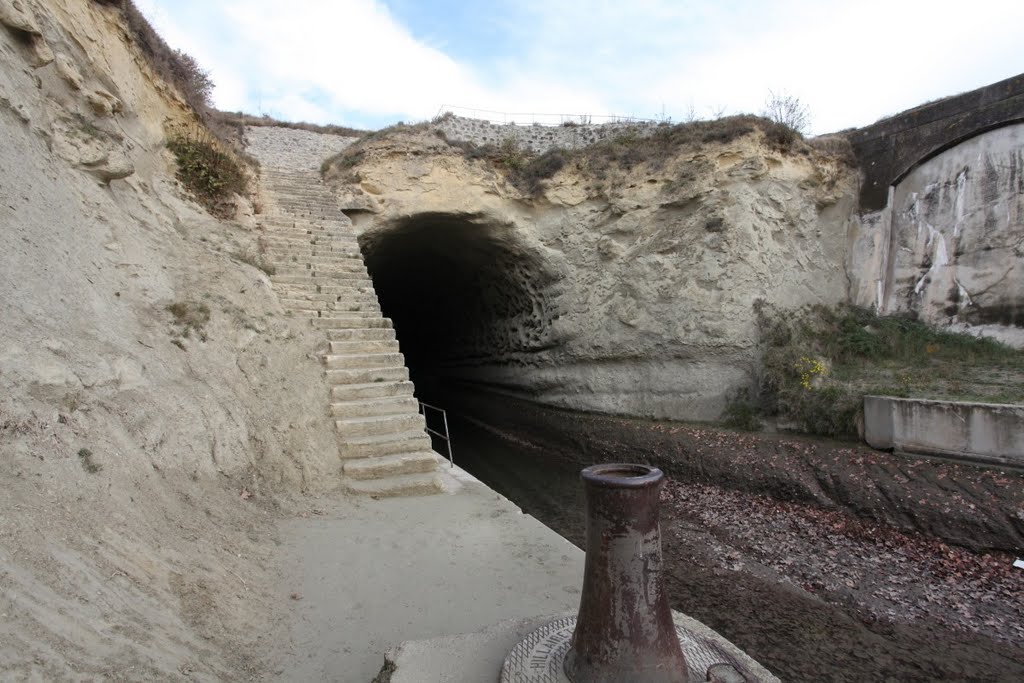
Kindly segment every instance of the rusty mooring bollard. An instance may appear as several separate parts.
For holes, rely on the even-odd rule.
[[[577,622],[564,663],[564,672],[573,683],[686,683],[688,672],[663,584],[661,568],[662,558],[659,518],[659,495],[664,475],[658,468],[634,464],[605,464],[588,467],[582,471],[587,506],[585,575]]]

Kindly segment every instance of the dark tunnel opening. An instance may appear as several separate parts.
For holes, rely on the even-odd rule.
[[[360,244],[384,315],[392,319],[400,345],[419,396],[425,400],[455,379],[486,380],[486,368],[519,363],[527,356],[552,347],[551,322],[557,318],[550,301],[554,281],[537,252],[525,245],[513,226],[473,215],[426,213],[413,216],[360,236]]]

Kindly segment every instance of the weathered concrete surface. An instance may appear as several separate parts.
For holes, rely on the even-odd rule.
[[[889,188],[915,166],[940,151],[988,130],[1014,122],[1024,121],[1024,74],[972,91],[920,106],[848,134],[860,161],[865,176],[860,193],[861,211],[871,212],[881,210],[886,204]]]
[[[848,265],[851,301],[862,306],[872,306],[884,314],[910,314],[932,324],[976,329],[1016,345],[1024,344],[1024,176],[1024,123],[1008,126],[980,135],[942,153],[914,169],[890,193],[889,205],[881,212],[862,216],[851,232]]]
[[[877,396],[866,396],[864,404],[865,422],[865,441],[874,448],[953,457],[1005,464],[1024,465],[1024,406],[1010,405],[935,401]]]
[[[447,472],[448,494],[414,498],[337,500],[323,517],[287,521],[281,527],[285,554],[298,559],[287,571],[281,594],[297,593],[301,599],[292,601],[292,645],[277,668],[279,681],[370,681],[383,666],[385,651],[401,642],[482,630],[500,621],[577,610],[583,573],[584,553],[483,484],[457,468]],[[448,680],[428,676],[418,681]]]

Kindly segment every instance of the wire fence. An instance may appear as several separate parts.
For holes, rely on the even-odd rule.
[[[511,125],[532,125],[555,126],[573,125],[630,124],[647,124],[670,123],[672,119],[666,118],[656,119],[619,115],[601,115],[524,112],[506,112],[449,105],[442,105],[439,109],[437,117],[441,117],[448,113],[461,117],[485,121],[492,124]]]

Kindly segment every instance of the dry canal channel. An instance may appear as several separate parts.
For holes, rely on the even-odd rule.
[[[524,403],[495,405],[472,399],[477,418],[451,409],[449,419],[457,463],[571,542],[583,547],[584,511],[579,469],[595,461],[644,461],[664,467],[669,477],[662,503],[663,541],[673,608],[696,617],[724,635],[786,681],[1024,681],[1024,571],[1012,568],[1013,550],[1024,527],[1024,474],[926,461],[908,462],[850,444],[735,433],[698,426],[626,420],[535,409]],[[1003,550],[972,551],[945,541],[960,535]],[[971,511],[962,516],[949,512],[952,501]],[[436,401],[451,406],[461,403],[456,396]],[[934,512],[908,510],[912,498],[920,507]],[[898,489],[906,494],[904,501],[891,492]]]

